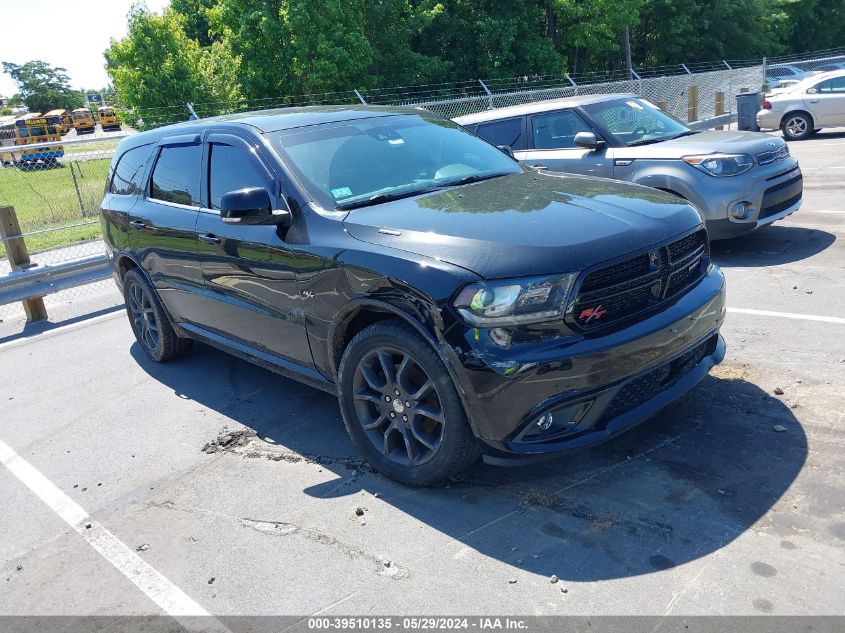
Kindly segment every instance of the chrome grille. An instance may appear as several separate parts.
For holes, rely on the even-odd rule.
[[[774,150],[757,154],[756,158],[759,165],[766,165],[787,158],[789,155],[788,145],[784,144],[782,146]]]

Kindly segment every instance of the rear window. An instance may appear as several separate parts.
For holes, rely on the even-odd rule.
[[[495,146],[505,145],[515,149],[522,149],[525,147],[522,134],[523,128],[522,117],[518,118],[508,119],[479,124],[475,133]]]
[[[129,149],[120,157],[114,169],[109,191],[114,194],[121,195],[135,195],[143,191],[143,184],[142,180],[145,170],[145,166],[150,153],[150,145]]]
[[[184,146],[164,147],[159,155],[151,178],[150,197],[162,201],[191,206],[200,206],[200,168],[202,160],[202,147],[198,145]]]

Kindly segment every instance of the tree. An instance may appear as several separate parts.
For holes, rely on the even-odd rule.
[[[38,60],[34,60],[21,65],[8,62],[2,62],[3,70],[17,84],[20,96],[29,110],[33,112],[46,112],[53,109],[72,109],[81,105],[83,101],[80,93],[71,89],[69,85],[69,77],[65,74],[66,69],[51,66],[45,62]]]
[[[188,38],[196,40],[202,48],[210,46],[216,40],[210,33],[209,11],[218,4],[217,0],[171,0],[169,8],[185,17],[184,30]]]
[[[295,83],[294,90],[299,93],[308,94],[350,90],[356,87],[362,87],[373,83],[367,71],[373,58],[373,49],[367,37],[364,6],[366,0],[325,0],[321,3],[310,0],[288,0],[281,5],[280,13],[290,64],[289,68]]]
[[[160,124],[187,119],[186,103],[206,104],[213,102],[217,110],[234,109],[239,93],[235,77],[237,61],[229,56],[229,49],[221,45],[203,51],[196,40],[190,39],[185,33],[186,17],[167,7],[161,15],[149,11],[142,5],[136,5],[130,13],[128,35],[120,41],[113,40],[105,53],[107,71],[112,81],[120,104],[125,108],[133,108],[145,124]]]

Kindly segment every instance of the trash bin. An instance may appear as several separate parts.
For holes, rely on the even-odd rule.
[[[756,92],[742,93],[736,95],[738,125],[738,130],[751,131],[759,131],[760,129],[757,124],[756,119],[756,115],[762,107],[763,97],[762,92]]]

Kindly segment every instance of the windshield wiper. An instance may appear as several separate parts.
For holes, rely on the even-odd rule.
[[[342,203],[337,205],[337,209],[344,210],[350,210],[378,204],[440,190],[452,187],[508,175],[512,172],[490,172],[492,173],[472,174],[448,181],[443,181],[424,187],[377,193],[367,198]]]
[[[644,139],[627,144],[627,147],[631,147],[644,145],[651,144],[663,141],[669,139],[661,138],[656,138],[652,139]]]
[[[472,174],[463,176],[457,179],[451,180],[440,184],[440,187],[447,187],[467,184],[495,178],[511,174],[513,172],[492,172],[488,173]]]
[[[688,130],[667,139],[665,140],[672,140],[683,137],[693,135],[700,133],[700,130]]]
[[[438,189],[438,186],[429,186],[427,187],[401,190],[397,191],[378,193],[364,199],[338,204],[337,208],[341,210],[350,210],[379,204],[395,200],[411,197],[432,191]]]

